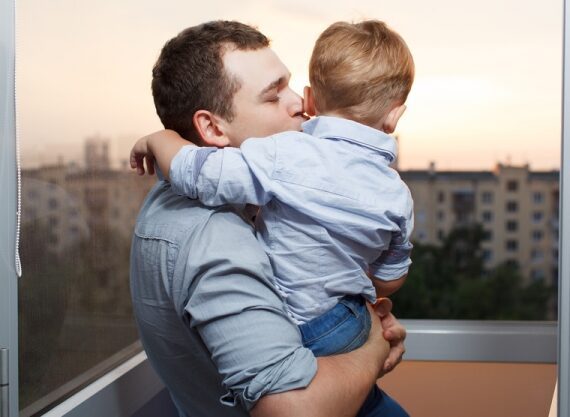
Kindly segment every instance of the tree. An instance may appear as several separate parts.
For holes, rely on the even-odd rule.
[[[540,281],[525,286],[520,272],[515,265],[503,264],[492,270],[485,270],[480,248],[483,237],[483,231],[479,225],[457,228],[447,236],[441,246],[416,244],[412,254],[413,263],[404,287],[393,296],[394,311],[397,316],[403,318],[502,320],[543,320],[547,318],[548,304],[554,292],[552,288],[548,287]]]

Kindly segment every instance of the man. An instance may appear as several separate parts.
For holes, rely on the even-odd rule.
[[[282,301],[274,287],[270,263],[254,236],[252,228],[234,207],[207,208],[194,201],[173,194],[168,183],[161,181],[150,191],[137,220],[131,253],[131,285],[134,309],[142,340],[150,361],[170,391],[181,415],[194,417],[211,416],[265,416],[349,416],[355,414],[387,361],[387,370],[397,364],[403,352],[404,330],[391,314],[383,320],[384,334],[392,346],[390,353],[375,315],[369,340],[363,347],[347,354],[316,359],[310,351],[302,346],[298,329],[286,315]],[[266,37],[251,27],[235,22],[211,22],[187,29],[166,44],[153,71],[153,94],[158,115],[165,126],[197,144],[220,147],[237,145],[250,136],[263,136],[286,130],[299,130],[304,119],[301,98],[288,87],[290,74],[270,48]]]

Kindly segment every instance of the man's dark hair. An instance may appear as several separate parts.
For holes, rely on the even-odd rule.
[[[199,110],[207,110],[229,121],[233,119],[233,97],[240,87],[240,81],[225,71],[223,63],[223,55],[227,48],[241,50],[256,50],[269,46],[269,40],[255,28],[235,21],[213,21],[186,29],[165,44],[153,69],[152,92],[157,113],[165,128],[174,130],[187,140],[198,140],[192,121],[195,112]]]

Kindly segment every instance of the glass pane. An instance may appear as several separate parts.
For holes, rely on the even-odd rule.
[[[130,345],[138,337],[132,320],[128,290],[128,257],[130,236],[138,208],[153,178],[138,178],[127,169],[128,150],[136,138],[161,128],[150,95],[151,69],[164,42],[186,27],[213,19],[236,19],[255,25],[272,39],[274,48],[293,73],[292,84],[299,92],[308,81],[307,66],[313,43],[321,31],[335,20],[383,19],[405,38],[416,61],[416,80],[397,131],[400,148],[397,167],[416,200],[413,263],[406,285],[392,298],[399,318],[547,319],[556,317],[556,295],[560,138],[560,116],[562,5],[557,2],[490,1],[462,2],[446,0],[400,2],[356,1],[210,1],[206,7],[178,0],[167,7],[155,1],[90,2],[21,0],[18,4],[18,114],[24,166],[22,256],[24,273],[20,289],[21,409],[53,391]]]
[[[22,222],[21,255],[24,271],[19,285],[20,383],[20,409],[25,409],[24,415],[40,410],[108,370],[110,366],[131,354],[138,335],[132,315],[129,288],[129,252],[133,226],[142,201],[154,181],[152,177],[140,178],[128,168],[126,148],[141,134],[157,128],[151,106],[147,111],[128,100],[129,68],[120,68],[121,45],[112,45],[114,35],[102,38],[104,31],[99,20],[90,15],[97,4],[85,4],[82,10],[73,2],[59,2],[48,5],[37,1],[19,1],[18,85],[18,112],[22,153]],[[145,62],[137,89],[148,93],[148,74],[152,64]],[[134,120],[151,120],[139,127]]]

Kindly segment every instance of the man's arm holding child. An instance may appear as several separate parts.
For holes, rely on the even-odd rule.
[[[192,327],[196,328],[233,398],[245,405],[253,417],[331,417],[354,416],[377,378],[384,372],[387,361],[388,369],[399,361],[403,352],[404,329],[387,310],[380,320],[371,310],[372,327],[368,341],[360,348],[349,353],[316,359],[309,350],[303,347],[298,329],[286,315],[282,301],[273,285],[271,266],[248,226],[234,215],[220,212],[216,221],[206,224],[207,232],[201,234],[201,244],[193,248],[193,256],[184,256],[176,267],[185,271],[185,275],[195,277],[197,271],[202,271],[199,281],[188,298],[183,297],[179,299]]]
[[[379,357],[386,355],[387,350],[378,317],[371,311],[373,323],[368,341],[360,348],[347,354],[343,354],[318,358],[318,369],[314,378],[306,388],[263,396],[251,411],[252,417],[287,417],[291,416],[300,417],[312,417],[351,416],[355,415],[378,377],[382,374],[384,361],[377,361]]]

